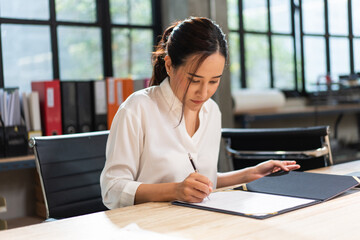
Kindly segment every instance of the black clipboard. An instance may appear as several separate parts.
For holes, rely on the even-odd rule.
[[[290,207],[280,208],[276,211],[267,212],[262,214],[256,213],[243,212],[236,210],[235,206],[233,211],[225,206],[213,207],[213,203],[196,204],[198,203],[190,203],[179,201],[173,201],[172,204],[182,206],[236,215],[249,217],[257,219],[264,219],[284,213],[309,206],[323,202],[333,198],[354,187],[359,185],[360,181],[357,177],[349,176],[326,174],[290,171],[292,172],[283,172],[272,174],[236,188],[232,189],[234,193],[237,191],[245,193],[249,193],[249,199],[243,198],[252,202],[250,198],[257,199],[254,197],[259,196],[271,199],[273,198],[294,200],[294,204]],[[223,201],[213,197],[216,193],[212,193],[209,197],[211,201]],[[233,196],[236,202],[235,194],[231,195],[229,193],[228,198]],[[296,199],[303,200],[296,204]],[[226,196],[222,196],[222,198],[226,198]],[[242,204],[240,200],[238,204]]]

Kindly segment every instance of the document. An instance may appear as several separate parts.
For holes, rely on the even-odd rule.
[[[200,203],[192,203],[180,202],[174,205],[185,205],[190,207],[192,205],[196,208],[238,215],[249,216],[257,218],[264,218],[281,213],[285,210],[291,210],[311,205],[318,202],[315,200],[284,196],[251,192],[236,190],[228,190],[230,191],[215,192],[210,194],[208,199],[204,199],[204,201]]]
[[[275,173],[240,186],[229,191],[215,192],[209,195],[210,200],[204,199],[203,203],[190,203],[178,201],[173,202],[171,204],[231,214],[251,217],[259,219],[263,219],[304,207],[323,202],[338,196],[346,191],[359,185],[360,181],[357,177],[314,173],[290,171],[292,172]]]

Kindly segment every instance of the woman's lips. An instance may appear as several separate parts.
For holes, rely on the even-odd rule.
[[[197,104],[201,104],[205,101],[199,100],[191,100],[193,103]]]

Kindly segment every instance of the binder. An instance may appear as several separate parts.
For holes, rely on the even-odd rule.
[[[77,133],[78,131],[77,109],[76,85],[76,82],[72,81],[61,81],[60,86],[61,84],[61,91],[62,121],[62,125],[63,133],[66,134]]]
[[[134,84],[132,79],[126,78],[107,78],[107,93],[108,101],[107,99],[108,113],[107,119],[108,123],[108,128],[110,129],[112,121],[119,107],[123,101],[134,92]]]
[[[205,200],[201,203],[190,203],[178,201],[174,201],[173,204],[183,206],[243,216],[259,219],[264,219],[301,208],[324,202],[329,200],[360,184],[359,178],[352,176],[335,175],[292,171],[290,172],[280,172],[267,176],[233,189],[232,191],[218,192],[211,193],[208,201]],[[248,205],[253,204],[254,208],[249,210]],[[233,205],[229,208],[229,203]],[[228,204],[224,204],[226,201]]]
[[[138,80],[133,80],[134,90],[134,92],[141,90],[148,87],[148,79],[136,79]]]
[[[22,94],[21,104],[22,102],[22,110],[25,121],[26,130],[29,131],[31,131],[30,118],[30,116],[29,103],[27,94],[24,91]]]
[[[76,84],[76,95],[77,109],[78,131],[81,132],[88,132],[93,131],[93,120],[92,122],[93,114],[92,107],[93,105],[92,100],[93,102],[92,87],[92,82],[90,81],[77,81]]]
[[[107,128],[107,102],[106,85],[106,81],[104,80],[95,80],[97,81],[93,81],[92,87],[93,99],[94,100],[93,105],[93,117],[94,129],[95,131],[99,131],[106,130]]]
[[[40,104],[41,118],[43,135],[61,135],[62,133],[61,105],[60,86],[60,80],[53,80],[51,81],[37,81],[31,83],[32,90],[38,92],[39,96]]]
[[[33,131],[41,131],[41,120],[40,105],[39,96],[38,92],[30,92],[28,96],[29,109],[30,121],[30,129]]]

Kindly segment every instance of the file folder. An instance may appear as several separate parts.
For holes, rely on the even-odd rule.
[[[92,120],[93,116],[92,105],[93,107],[92,82],[90,81],[77,81],[76,83],[77,107],[77,112],[78,128],[79,132],[88,132],[93,131],[93,122]]]
[[[76,82],[74,81],[63,81],[60,83],[61,87],[62,117],[62,123],[63,133],[65,134],[78,133],[77,109],[76,86]]]
[[[29,103],[27,93],[24,92],[20,95],[22,95],[21,103],[22,107],[22,111],[25,122],[26,129],[28,132],[31,131],[30,118]]]
[[[264,219],[298,209],[327,201],[360,184],[360,180],[356,177],[352,176],[335,175],[292,171],[290,172],[281,172],[272,174],[228,191],[211,193],[209,196],[210,200],[205,200],[201,203],[190,203],[177,201],[171,203],[177,205],[237,215],[260,219]],[[253,208],[248,207],[253,204]]]
[[[41,118],[40,105],[39,96],[38,92],[30,92],[28,98],[29,107],[30,123],[30,129],[33,131],[41,131]]]
[[[31,83],[32,91],[36,91],[39,95],[42,127],[43,135],[61,135],[62,133],[61,105],[60,86],[60,80],[53,80],[51,81],[36,81]]]
[[[108,128],[110,129],[112,121],[119,107],[123,101],[134,92],[134,84],[132,79],[128,78],[107,78],[107,93],[108,101],[107,99],[108,113]]]
[[[93,81],[93,90],[92,88],[94,102],[93,103],[93,117],[94,129],[95,131],[99,131],[106,130],[107,128],[107,102],[106,85],[106,81],[104,80],[95,80],[97,81]]]

